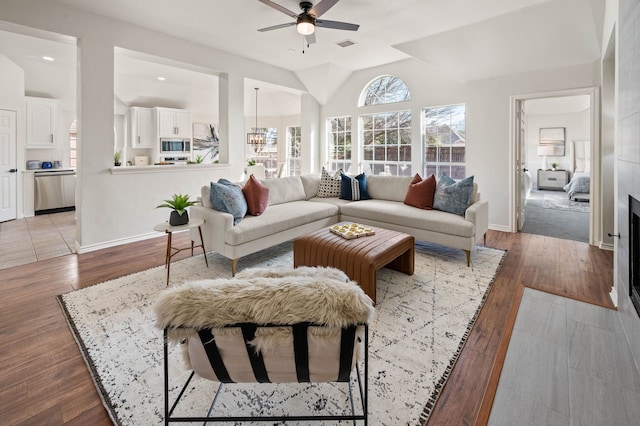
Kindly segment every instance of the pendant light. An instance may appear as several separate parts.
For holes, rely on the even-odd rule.
[[[255,146],[266,145],[266,133],[267,133],[265,128],[258,128],[258,122],[257,124],[258,116],[258,92],[259,88],[255,88],[256,93],[255,97],[256,101],[256,112],[255,119],[256,123],[255,127],[251,129],[251,132],[247,133],[247,144]]]

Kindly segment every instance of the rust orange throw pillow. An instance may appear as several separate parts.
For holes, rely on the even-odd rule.
[[[417,173],[410,182],[407,194],[405,198],[404,203],[411,206],[423,209],[429,210],[433,209],[433,204],[436,187],[436,177],[432,174],[424,180]]]
[[[244,195],[247,203],[248,211],[249,215],[259,216],[265,211],[268,205],[269,188],[263,185],[252,173],[242,189]]]

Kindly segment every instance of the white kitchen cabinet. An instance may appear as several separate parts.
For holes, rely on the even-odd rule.
[[[155,133],[153,127],[153,114],[154,112],[152,108],[136,107],[131,107],[130,110],[131,136],[131,148],[152,148],[156,146],[156,142]]]
[[[56,119],[58,100],[44,98],[26,97],[26,148],[55,148],[56,139]]]
[[[191,113],[187,111],[177,109],[161,108],[156,108],[157,114],[157,129],[159,138],[169,138],[190,139],[192,134],[191,124]]]

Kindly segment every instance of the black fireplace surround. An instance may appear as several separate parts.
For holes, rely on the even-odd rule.
[[[640,316],[640,201],[629,194],[629,235],[630,239],[629,248],[629,294],[632,302],[639,316]]]

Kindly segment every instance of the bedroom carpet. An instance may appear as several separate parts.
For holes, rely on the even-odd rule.
[[[545,199],[527,199],[525,206],[525,221],[522,232],[584,242],[589,243],[589,213],[547,208],[544,207]]]
[[[436,399],[454,365],[505,255],[504,251],[478,246],[473,253],[471,267],[467,267],[463,251],[434,245],[416,244],[415,274],[411,276],[385,269],[378,272],[376,316],[370,327],[369,384],[369,413],[372,424],[392,425],[425,423]],[[159,293],[165,286],[165,269],[158,267],[62,295],[58,298],[106,408],[116,425],[161,424],[163,418],[162,331],[155,328],[152,307]],[[316,386],[226,384],[216,415],[247,413],[254,409],[269,411],[305,409],[317,414],[346,407],[345,391]],[[211,252],[207,269],[199,255],[172,264],[172,285],[185,280],[231,276],[228,259]],[[292,243],[286,243],[242,258],[238,267],[292,267]],[[187,405],[206,413],[217,384],[199,378],[188,391]],[[187,377],[177,347],[172,347],[171,377]]]
[[[578,212],[584,212],[588,213],[590,209],[590,203],[588,202],[570,200],[565,192],[560,194],[544,194],[544,200],[543,207],[549,209],[555,209]]]

